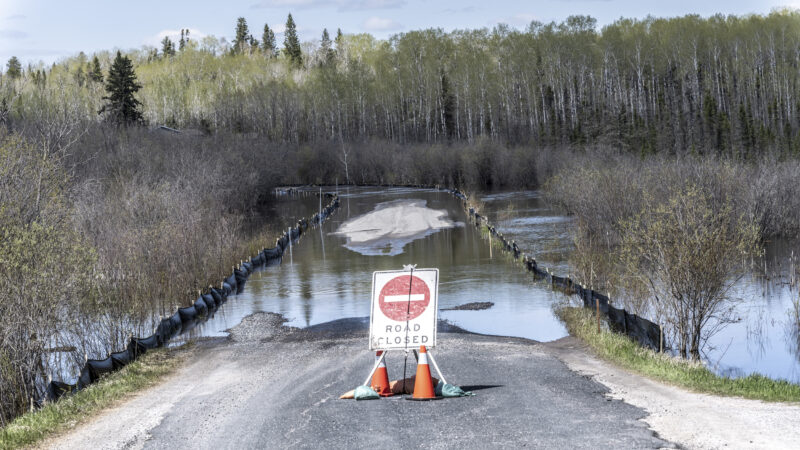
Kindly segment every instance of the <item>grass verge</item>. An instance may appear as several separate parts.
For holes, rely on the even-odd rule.
[[[625,336],[604,329],[598,334],[596,320],[591,310],[577,307],[561,307],[556,310],[556,314],[565,324],[570,334],[577,337],[591,347],[598,356],[644,376],[698,392],[727,396],[734,396],[776,402],[800,402],[800,385],[783,380],[776,380],[757,374],[739,378],[730,378],[716,375],[700,363],[684,360],[643,348]]]
[[[154,385],[163,377],[173,372],[186,357],[187,352],[184,346],[180,349],[161,349],[150,351],[136,361],[117,372],[110,374],[91,386],[73,395],[62,398],[60,401],[46,405],[40,409],[20,416],[0,430],[0,449],[12,449],[30,446],[44,439],[74,427],[106,408],[135,392]]]

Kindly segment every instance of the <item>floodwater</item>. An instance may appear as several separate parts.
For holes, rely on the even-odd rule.
[[[553,314],[551,306],[565,298],[537,283],[507,256],[496,249],[490,252],[489,243],[469,222],[459,202],[446,192],[422,189],[362,188],[339,189],[341,207],[322,228],[309,230],[284,258],[282,264],[259,270],[251,276],[243,293],[230,299],[212,319],[198,326],[188,336],[221,336],[248,315],[259,311],[280,313],[289,319],[289,325],[303,327],[343,318],[369,316],[371,275],[374,270],[400,269],[407,264],[440,269],[439,308],[448,308],[471,302],[493,302],[495,306],[483,311],[440,311],[438,316],[470,331],[488,334],[524,337],[541,341],[555,340],[566,335],[566,331]],[[800,383],[800,296],[797,285],[797,263],[791,265],[791,245],[779,242],[767,245],[765,258],[755,264],[753,274],[742,279],[736,285],[735,321],[710,338],[702,356],[710,368],[723,375],[742,376],[755,372]],[[521,249],[556,274],[564,276],[570,273],[568,258],[573,249],[572,220],[551,210],[536,191],[479,194],[480,210],[507,238],[515,240]],[[354,243],[342,229],[344,223],[359,223],[358,233],[369,230],[360,219],[399,204],[430,208],[433,226],[427,230],[414,230],[406,235],[387,233],[380,226],[374,230],[376,239],[367,238]],[[318,198],[306,191],[304,195],[288,197],[275,207],[285,215],[310,217],[318,209]]]
[[[440,310],[472,302],[494,302],[493,308],[481,311],[439,311],[439,317],[470,331],[487,334],[525,337],[540,341],[551,341],[567,335],[566,330],[553,314],[552,306],[561,296],[536,282],[506,255],[496,250],[490,251],[488,242],[469,221],[459,202],[446,192],[422,189],[362,188],[339,189],[340,207],[321,228],[309,229],[284,257],[282,263],[259,270],[250,277],[242,294],[233,297],[208,320],[183,337],[220,336],[253,312],[277,312],[289,319],[288,326],[305,327],[342,318],[369,316],[373,271],[402,269],[404,265],[415,264],[417,268],[439,268],[439,305]],[[426,232],[388,234],[376,233],[379,243],[374,245],[354,245],[341,230],[343,223],[352,223],[376,211],[382,211],[399,204],[429,218],[434,227]],[[318,210],[318,200],[313,196],[299,196],[294,200],[307,207],[306,218]],[[429,215],[415,208],[429,208]]]

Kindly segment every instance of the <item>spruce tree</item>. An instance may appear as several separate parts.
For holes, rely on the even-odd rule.
[[[287,19],[284,42],[284,52],[289,59],[293,64],[298,66],[302,65],[302,53],[298,36],[297,35],[296,26],[291,14],[289,14]]]
[[[250,39],[250,35],[245,17],[238,17],[237,22],[234,43],[232,51],[236,54],[244,53],[245,50],[249,43]]]
[[[105,88],[108,94],[102,98],[107,102],[98,113],[105,113],[108,121],[123,125],[139,124],[143,118],[138,108],[141,104],[133,95],[142,87],[137,81],[131,60],[118,51],[116,56],[109,70]]]
[[[178,48],[181,52],[184,50],[186,42],[185,37],[185,33],[184,29],[181,29],[180,34],[179,46]]]
[[[255,39],[251,34],[248,39],[249,46],[250,52],[251,52],[258,49],[260,45],[259,40]]]
[[[328,65],[334,62],[335,58],[335,53],[332,47],[332,43],[329,35],[327,29],[323,29],[321,40],[321,55],[323,59],[323,64]]]
[[[264,53],[271,57],[276,56],[276,41],[274,32],[269,28],[268,24],[264,24],[264,30],[262,36],[262,49]]]
[[[168,36],[165,36],[161,42],[162,46],[162,53],[164,57],[169,57],[175,55],[175,48],[174,44]]]
[[[336,53],[340,58],[342,57],[344,42],[344,36],[340,28],[338,28],[337,31],[337,35],[335,39]]]
[[[19,60],[16,56],[12,56],[7,63],[7,69],[6,74],[10,79],[14,79],[18,78],[22,76],[22,68],[21,64]]]
[[[90,63],[89,78],[94,82],[103,82],[103,74],[101,69],[99,60],[98,60],[97,56],[94,56],[92,62]]]

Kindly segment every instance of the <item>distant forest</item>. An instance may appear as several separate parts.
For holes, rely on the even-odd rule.
[[[199,129],[207,132],[255,133],[278,143],[357,142],[380,138],[398,144],[491,141],[505,145],[608,146],[638,153],[711,154],[747,159],[761,153],[800,154],[798,84],[800,80],[800,12],[786,9],[768,15],[622,19],[599,29],[594,18],[574,15],[561,23],[531,23],[524,32],[501,25],[491,29],[445,31],[434,29],[406,32],[381,41],[367,34],[327,36],[313,42],[274,44],[274,33],[266,25],[261,40],[255,39],[244,18],[236,24],[236,38],[230,42],[210,36],[197,40],[187,34],[178,44],[166,39],[160,49],[145,48],[128,52],[142,88],[138,95],[147,124]],[[82,53],[49,66],[8,67],[0,82],[0,119],[13,129],[15,122],[44,114],[57,114],[97,122],[104,92],[102,78],[115,55],[103,51],[95,60]]]

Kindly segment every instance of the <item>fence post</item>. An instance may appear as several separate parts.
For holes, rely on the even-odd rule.
[[[663,353],[663,329],[660,323],[659,326],[660,337],[659,344],[659,352],[662,353]]]

